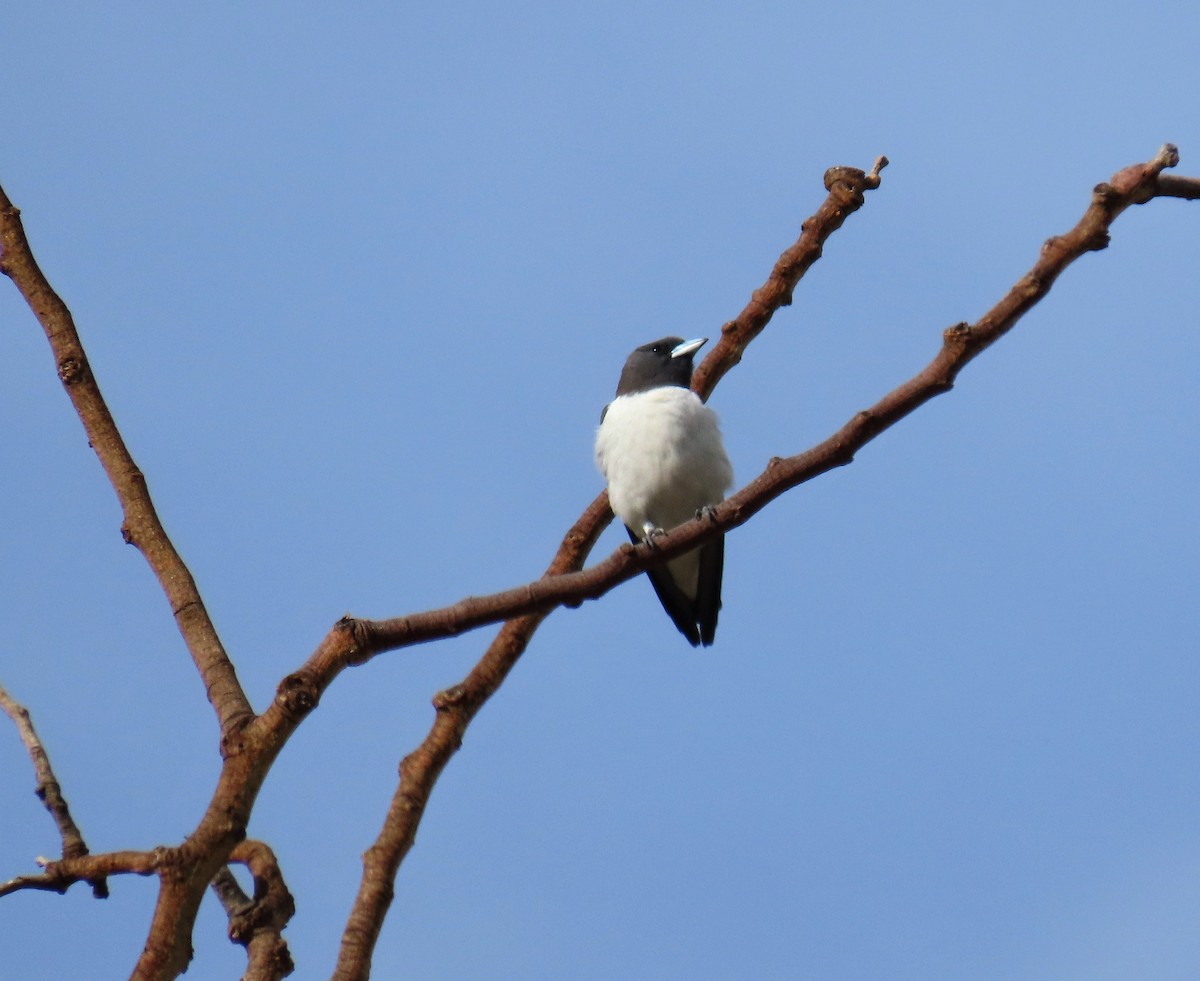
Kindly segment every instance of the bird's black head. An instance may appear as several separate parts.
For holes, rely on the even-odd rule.
[[[696,351],[707,342],[707,338],[686,341],[678,337],[666,337],[637,348],[629,356],[624,366],[616,392],[617,396],[627,395],[662,387],[689,387],[693,371],[693,358]]]

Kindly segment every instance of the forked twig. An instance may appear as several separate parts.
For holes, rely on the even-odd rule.
[[[5,688],[0,685],[0,708],[11,718],[32,761],[37,781],[35,792],[54,820],[61,838],[61,853],[64,860],[89,855],[89,850],[77,825],[70,813],[68,805],[53,771],[48,755],[26,708],[13,700]],[[88,879],[96,898],[106,898],[109,894],[107,883],[103,875]]]

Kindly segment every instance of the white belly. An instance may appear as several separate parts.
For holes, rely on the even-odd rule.
[[[692,391],[674,386],[619,397],[610,403],[597,433],[595,452],[597,465],[607,480],[612,510],[637,536],[645,538],[646,528],[669,530],[695,517],[697,510],[720,502],[733,482],[732,468],[722,444],[717,416]],[[697,572],[697,554],[691,553],[669,562],[672,574],[687,595],[694,597]]]

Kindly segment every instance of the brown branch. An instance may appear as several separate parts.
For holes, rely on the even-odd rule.
[[[0,187],[0,270],[14,282],[43,328],[49,342],[61,380],[123,509],[122,536],[142,552],[167,596],[178,627],[205,685],[206,693],[217,714],[224,739],[248,722],[254,715],[204,605],[191,574],[168,537],[156,513],[144,477],[131,456],[103,398],[67,306],[49,284],[35,260],[16,207]]]
[[[1200,178],[1162,174],[1159,175],[1155,192],[1155,196],[1173,197],[1190,200],[1200,200]]]
[[[122,535],[142,552],[161,585],[220,723],[222,753],[224,757],[254,714],[208,614],[189,570],[171,543],[158,518],[144,478],[127,449],[98,387],[68,308],[50,286],[34,258],[16,208],[0,188],[0,270],[15,283],[46,333],[61,379],[123,509]],[[172,874],[160,876],[160,891],[149,938],[135,974],[141,977],[172,976],[185,968],[191,954],[191,927],[205,887],[241,837],[268,761],[253,779],[246,778],[245,767],[224,768],[214,801],[194,835],[178,849],[166,850]],[[234,799],[237,820],[224,813]]]
[[[246,865],[254,878],[254,898],[247,896],[226,866],[213,878],[212,887],[229,916],[228,934],[231,941],[246,948],[248,963],[242,981],[276,981],[291,974],[295,968],[287,944],[281,934],[295,912],[294,901],[284,882],[274,852],[262,842],[245,840],[232,850],[228,861]]]
[[[655,563],[687,549],[676,530],[659,548],[623,546],[615,555],[588,572],[578,572],[600,533],[612,517],[606,494],[599,495],[570,530],[542,579],[498,597],[464,600],[436,626],[454,633],[491,621],[506,621],[480,661],[460,684],[435,696],[436,717],[424,742],[401,762],[398,786],[379,836],[364,855],[361,885],[347,922],[334,978],[341,981],[368,978],[375,941],[393,897],[395,875],[411,847],[434,784],[460,745],[471,720],[504,680],[551,609],[562,604],[577,606],[583,599],[596,597]],[[696,372],[692,387],[705,399],[728,370],[739,361],[745,346],[760,333],[778,307],[788,304],[799,279],[820,256],[824,241],[864,204],[864,191],[876,188],[886,159],[880,156],[870,174],[848,167],[833,168],[824,175],[828,196],[816,213],[801,225],[800,239],[782,255],[768,278],[739,317],[723,328],[721,340]],[[361,663],[380,643],[388,647],[401,638],[431,639],[413,633],[435,623],[417,624],[412,617],[376,623],[357,622],[351,632],[355,638],[354,663]],[[309,663],[320,672],[329,662]],[[708,528],[702,522],[693,522],[707,534]]]
[[[89,850],[76,823],[70,813],[68,805],[53,771],[48,755],[36,731],[28,710],[13,700],[5,688],[0,685],[0,707],[13,721],[33,764],[37,781],[35,794],[43,803],[58,827],[61,840],[61,854],[64,859],[89,855]],[[96,898],[108,898],[107,880],[101,877],[88,880]]]
[[[103,880],[110,875],[133,874],[145,876],[160,874],[169,863],[170,850],[160,848],[150,852],[128,851],[83,855],[54,861],[39,859],[38,864],[44,867],[44,872],[38,875],[20,876],[0,884],[0,896],[23,890],[37,890],[63,893],[76,882]]]
[[[253,899],[245,893],[227,865],[223,865],[217,872],[210,885],[229,918],[241,915],[253,905]],[[238,943],[231,935],[230,939]]]
[[[880,171],[890,163],[886,156],[880,156],[869,173],[847,167],[833,167],[824,174],[824,182],[829,195],[818,211],[801,225],[802,232],[798,241],[781,255],[766,283],[753,293],[748,304],[736,318],[722,326],[721,339],[695,372],[692,387],[706,401],[722,377],[740,362],[742,354],[751,341],[760,334],[780,307],[791,305],[794,287],[810,266],[821,257],[825,241],[841,226],[847,217],[863,205],[865,191],[877,188],[880,182]]]

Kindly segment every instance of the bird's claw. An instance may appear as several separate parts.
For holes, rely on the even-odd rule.
[[[667,534],[665,530],[654,526],[648,522],[643,526],[643,541],[652,547],[656,547],[655,539],[663,537]]]

